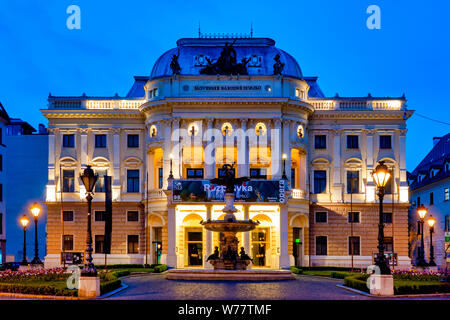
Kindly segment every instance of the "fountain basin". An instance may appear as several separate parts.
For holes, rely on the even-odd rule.
[[[295,279],[295,275],[291,271],[285,270],[215,270],[193,269],[172,269],[167,272],[166,279],[177,280],[206,281],[270,281],[291,280]]]
[[[247,232],[253,230],[260,222],[249,220],[236,220],[232,221],[220,220],[209,220],[201,223],[206,229],[211,231],[218,232]]]

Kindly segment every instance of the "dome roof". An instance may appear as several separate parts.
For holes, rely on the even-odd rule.
[[[181,69],[179,74],[184,75],[199,75],[201,70],[208,65],[207,60],[215,62],[220,56],[226,44],[231,45],[236,54],[236,63],[240,62],[244,59],[248,60],[247,65],[247,71],[249,75],[274,75],[274,70],[273,66],[275,62],[274,58],[278,54],[280,58],[280,62],[284,64],[281,74],[284,76],[290,76],[302,79],[303,77],[302,72],[296,60],[289,54],[282,50],[275,47],[275,41],[268,38],[184,38],[177,41],[177,47],[169,50],[160,56],[154,65],[150,77],[151,79],[166,76],[171,76],[173,73],[170,66],[173,55],[178,56],[178,62]]]

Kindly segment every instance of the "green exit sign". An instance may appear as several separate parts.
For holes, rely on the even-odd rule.
[[[450,232],[445,232],[445,242],[450,242]]]
[[[299,239],[295,239],[295,243],[299,244],[300,242],[301,244],[301,240]]]

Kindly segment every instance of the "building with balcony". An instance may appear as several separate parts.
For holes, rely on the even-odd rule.
[[[2,104],[0,102],[0,263],[6,262],[7,255],[6,250],[6,203],[4,195],[4,186],[6,182],[6,176],[4,172],[4,158],[6,154],[6,149],[7,145],[4,143],[4,139],[5,129],[10,122],[9,116]]]
[[[450,231],[449,223],[450,205],[450,133],[442,137],[437,137],[433,138],[433,147],[425,157],[408,177],[410,188],[410,196],[411,208],[410,212],[411,240],[411,249],[414,263],[417,262],[418,254],[418,250],[421,245],[420,236],[416,232],[421,229],[418,225],[419,217],[417,213],[417,206],[424,205],[428,212],[425,221],[432,215],[436,220],[433,233],[434,259],[437,266],[441,269],[446,269],[450,262],[450,242],[445,240],[445,233]],[[429,263],[430,253],[430,228],[426,222],[423,229],[424,238],[425,260]]]
[[[378,202],[371,172],[381,159],[393,170],[393,178],[387,189],[385,200],[385,250],[396,256],[396,265],[408,266],[408,191],[405,155],[406,121],[413,113],[405,108],[406,97],[326,97],[318,85],[317,78],[304,76],[298,63],[292,56],[275,46],[275,41],[267,38],[180,38],[175,48],[163,53],[154,65],[149,76],[138,76],[126,96],[98,97],[86,96],[69,97],[48,95],[48,108],[41,111],[49,121],[49,156],[46,201],[48,209],[46,266],[61,265],[61,252],[81,253],[85,250],[87,222],[85,192],[77,177],[88,164],[100,175],[112,175],[112,246],[108,263],[165,263],[174,268],[210,267],[205,258],[219,245],[221,235],[204,229],[200,222],[207,219],[222,219],[223,190],[209,181],[221,175],[223,164],[234,164],[235,175],[251,177],[249,182],[235,187],[237,218],[259,220],[259,226],[249,233],[239,234],[240,244],[253,259],[253,267],[278,269],[296,265],[310,266],[327,265],[364,267],[373,263],[373,256],[377,249]],[[95,189],[93,209],[94,262],[103,264],[104,218],[104,190],[101,177]]]

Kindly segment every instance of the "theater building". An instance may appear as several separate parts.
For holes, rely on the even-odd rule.
[[[407,110],[404,97],[325,97],[315,77],[304,76],[298,63],[291,55],[275,46],[275,41],[267,38],[222,38],[201,37],[178,39],[177,47],[163,53],[154,65],[150,76],[137,76],[127,96],[98,97],[88,96],[48,96],[48,107],[41,112],[49,121],[49,156],[46,201],[48,208],[46,266],[62,265],[61,252],[77,260],[86,247],[87,206],[84,189],[77,178],[88,164],[101,176],[94,190],[93,217],[94,263],[104,264],[105,192],[103,175],[112,176],[112,246],[107,263],[164,263],[177,268],[210,268],[206,258],[220,242],[220,235],[204,229],[200,221],[223,218],[223,188],[209,181],[221,175],[223,164],[233,164],[236,177],[249,177],[250,181],[235,188],[237,219],[257,219],[260,223],[254,231],[238,234],[240,244],[253,259],[253,268],[279,269],[293,265],[314,266],[366,266],[372,264],[377,247],[378,202],[371,172],[381,159],[393,170],[393,178],[387,189],[384,209],[386,251],[395,257],[395,264],[404,267],[411,266],[408,254],[408,191],[405,155],[406,123],[412,112]]]

